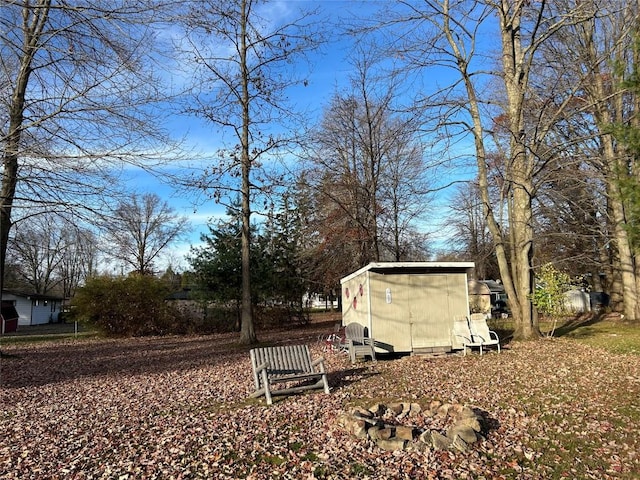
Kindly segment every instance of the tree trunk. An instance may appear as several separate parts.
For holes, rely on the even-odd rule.
[[[622,310],[625,316],[629,319],[637,318],[637,310],[639,306],[634,254],[626,227],[627,219],[625,213],[624,201],[620,187],[620,175],[628,175],[624,152],[619,151],[611,134],[601,132],[600,138],[608,205],[608,211],[612,228],[611,236],[615,247],[615,254],[611,257],[613,273],[611,299],[613,308],[620,308],[618,298],[621,294]],[[624,107],[621,92],[611,92],[608,76],[600,71],[599,57],[591,41],[587,53],[593,70],[592,81],[586,91],[590,102],[593,106],[597,125],[604,127],[623,122],[622,114]],[[611,52],[614,61],[619,53]]]
[[[250,228],[251,212],[250,198],[251,188],[250,182],[251,164],[249,138],[250,114],[249,107],[250,103],[249,82],[247,36],[248,12],[246,1],[242,0],[241,9],[242,14],[241,27],[241,46],[240,50],[242,74],[242,109],[241,160],[242,230],[241,246],[242,280],[242,293],[240,342],[244,344],[253,344],[257,342],[254,326],[252,305],[250,259],[251,232]]]
[[[511,5],[507,0],[503,0],[501,9],[497,11],[502,41],[502,56],[503,76],[506,93],[506,107],[510,136],[510,149],[506,173],[512,193],[512,204],[510,214],[510,231],[512,238],[513,255],[511,261],[513,284],[509,285],[503,281],[507,290],[513,290],[509,295],[509,303],[513,314],[515,325],[514,339],[521,340],[537,338],[540,334],[533,311],[531,296],[534,284],[533,265],[532,266],[533,250],[532,200],[533,192],[533,160],[527,151],[525,133],[524,106],[528,85],[531,58],[526,55],[520,37],[521,31],[522,5]]]
[[[623,313],[627,319],[633,319],[637,318],[638,297],[635,272],[635,261],[632,251],[627,231],[625,227],[626,221],[625,217],[619,189],[616,180],[608,180],[609,200],[612,214],[613,226],[612,238],[616,247],[616,255],[613,260],[613,265],[614,275],[620,279],[622,290],[622,307]]]
[[[35,8],[24,7],[23,11],[24,27],[23,47],[9,108],[9,127],[4,141],[3,168],[0,192],[0,295],[3,289],[6,257],[9,235],[12,225],[12,211],[18,177],[18,166],[19,152],[23,126],[26,92],[32,70],[32,62],[40,44],[40,36],[49,16],[50,0],[41,0]]]

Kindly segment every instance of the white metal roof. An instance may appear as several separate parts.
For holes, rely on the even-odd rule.
[[[470,269],[475,267],[474,262],[372,262],[365,266],[341,279],[341,284],[346,282],[360,275],[365,272],[372,270],[384,270],[393,271],[394,269],[415,270],[422,270],[427,269],[431,270],[458,269]]]

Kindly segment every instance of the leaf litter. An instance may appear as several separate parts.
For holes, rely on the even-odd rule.
[[[7,479],[271,479],[416,478],[427,479],[460,479],[635,478],[640,470],[638,424],[640,417],[639,357],[632,355],[616,355],[568,340],[558,339],[510,344],[503,352],[485,355],[405,356],[351,365],[346,355],[323,351],[312,326],[296,333],[295,342],[311,344],[313,356],[325,355],[332,392],[329,396],[319,391],[279,398],[270,407],[262,400],[248,400],[253,384],[248,348],[237,345],[235,335],[74,340],[3,346],[4,357],[0,366],[2,401],[0,414],[0,478]],[[488,414],[490,427],[484,439],[466,453],[439,450],[384,452],[371,442],[351,437],[336,424],[339,413],[355,406],[367,406],[377,402],[409,401],[427,404],[433,400],[475,406]],[[287,332],[261,332],[261,340],[273,344],[288,336]]]

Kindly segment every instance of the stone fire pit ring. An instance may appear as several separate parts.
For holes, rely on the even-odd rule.
[[[396,402],[388,404],[376,403],[369,408],[357,407],[338,415],[337,421],[339,426],[358,439],[373,441],[379,448],[390,451],[407,450],[423,451],[429,449],[467,451],[477,442],[484,438],[487,432],[486,414],[477,408],[459,404],[444,403],[434,399],[426,408],[418,403],[406,402]]]

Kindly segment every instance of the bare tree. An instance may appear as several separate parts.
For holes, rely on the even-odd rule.
[[[3,93],[0,102],[0,140],[2,160],[0,186],[0,288],[2,283],[9,234],[16,218],[42,212],[96,209],[106,190],[111,197],[117,194],[116,182],[105,181],[123,161],[138,164],[151,157],[156,157],[165,139],[154,116],[153,106],[161,97],[158,87],[163,83],[149,74],[146,61],[154,50],[154,36],[150,27],[161,4],[144,1],[110,2],[104,1],[73,3],[51,0],[21,0],[4,3],[0,11],[0,83]]]
[[[161,253],[174,242],[181,238],[188,230],[188,218],[177,215],[171,207],[156,194],[145,194],[141,196],[133,194],[130,199],[119,202],[112,215],[104,219],[102,226],[106,234],[103,243],[105,252],[111,257],[116,259],[133,268],[136,273],[143,275],[148,275],[156,273],[154,265]]]
[[[475,261],[475,273],[478,279],[500,278],[494,252],[493,244],[485,218],[478,189],[476,184],[470,182],[465,184],[458,186],[451,203],[452,213],[446,222],[455,230],[451,245],[458,249],[460,256]]]
[[[569,22],[580,21],[579,8],[564,12],[552,11],[546,2],[531,2],[523,0],[479,0],[475,1],[427,0],[419,4],[408,1],[400,2],[403,8],[388,13],[382,21],[395,35],[389,43],[389,52],[400,52],[409,69],[435,68],[455,74],[455,78],[424,94],[420,106],[431,110],[433,131],[449,141],[466,136],[472,139],[478,173],[478,183],[484,215],[492,238],[503,283],[509,296],[516,327],[515,339],[535,338],[540,335],[534,310],[530,300],[533,283],[534,224],[533,220],[534,178],[539,162],[540,145],[554,123],[555,115],[550,113],[540,116],[540,122],[532,123],[526,114],[531,90],[530,77],[535,68],[539,48]],[[490,156],[492,149],[499,149],[503,170],[500,203],[495,203],[491,195],[491,182]],[[499,41],[498,58],[480,50],[480,34],[488,31],[497,34]],[[500,114],[504,141],[499,143],[491,137]],[[567,104],[547,104],[558,112]],[[404,34],[409,23],[413,35]],[[507,224],[500,222],[504,211]],[[501,91],[500,97],[487,93]],[[392,29],[399,26],[403,32]]]
[[[638,184],[640,180],[638,159],[614,134],[615,126],[637,125],[640,100],[636,94],[625,87],[624,80],[637,76],[638,60],[638,41],[640,6],[637,1],[614,0],[610,1],[589,0],[579,3],[585,12],[585,21],[565,29],[544,51],[546,58],[562,56],[564,66],[563,87],[570,81],[574,86],[574,110],[566,122],[574,132],[574,141],[587,157],[585,161],[599,180],[600,193],[604,207],[592,204],[591,210],[596,210],[608,223],[600,228],[608,235],[600,240],[600,257],[606,259],[601,269],[607,271],[607,262],[610,266],[610,284],[613,307],[621,310],[628,319],[640,319],[640,246],[633,239],[632,231],[637,220],[633,216],[629,198],[625,198],[624,184]],[[557,9],[566,10],[579,2],[563,0],[553,5]],[[593,183],[589,189],[593,192]]]
[[[59,265],[57,270],[57,274],[60,279],[60,285],[63,298],[68,299],[72,299],[78,287],[95,274],[99,257],[98,241],[93,231],[85,228],[79,227],[73,223],[68,222],[61,222],[62,234],[65,240],[66,246],[65,252]]]
[[[55,292],[66,298],[70,298],[76,287],[91,274],[96,262],[96,241],[91,231],[78,227],[68,219],[58,215],[43,215],[23,219],[14,226],[13,234],[10,238],[7,267],[14,281],[28,286],[34,293],[45,294]]]
[[[321,40],[320,24],[315,22],[313,11],[292,15],[289,11],[275,18],[269,2],[257,0],[196,0],[188,3],[188,14],[183,18],[189,55],[196,59],[193,75],[196,86],[189,111],[205,119],[225,133],[231,132],[233,145],[221,149],[217,164],[212,164],[207,176],[197,183],[219,200],[231,191],[239,192],[241,197],[242,227],[242,301],[240,341],[244,343],[256,343],[252,312],[250,272],[251,221],[254,195],[270,187],[257,175],[260,165],[270,162],[291,143],[292,133],[287,131],[293,113],[284,96],[287,88],[304,82],[290,67]],[[223,185],[224,178],[240,178],[240,185]]]
[[[405,113],[395,110],[399,95],[398,87],[392,76],[385,77],[373,52],[362,49],[357,52],[353,60],[354,72],[349,90],[335,94],[313,136],[313,145],[304,177],[311,189],[314,205],[310,215],[311,227],[322,240],[317,246],[321,249],[328,249],[337,268],[336,273],[344,273],[372,261],[406,259],[418,252],[413,241],[417,237],[416,227],[427,208],[431,171],[416,133],[418,123],[413,112]]]
[[[57,285],[60,280],[55,274],[65,254],[65,250],[67,245],[60,229],[55,224],[51,219],[40,216],[16,225],[14,237],[11,242],[12,251],[11,262],[16,268],[18,275],[33,289],[34,293],[47,294]]]

